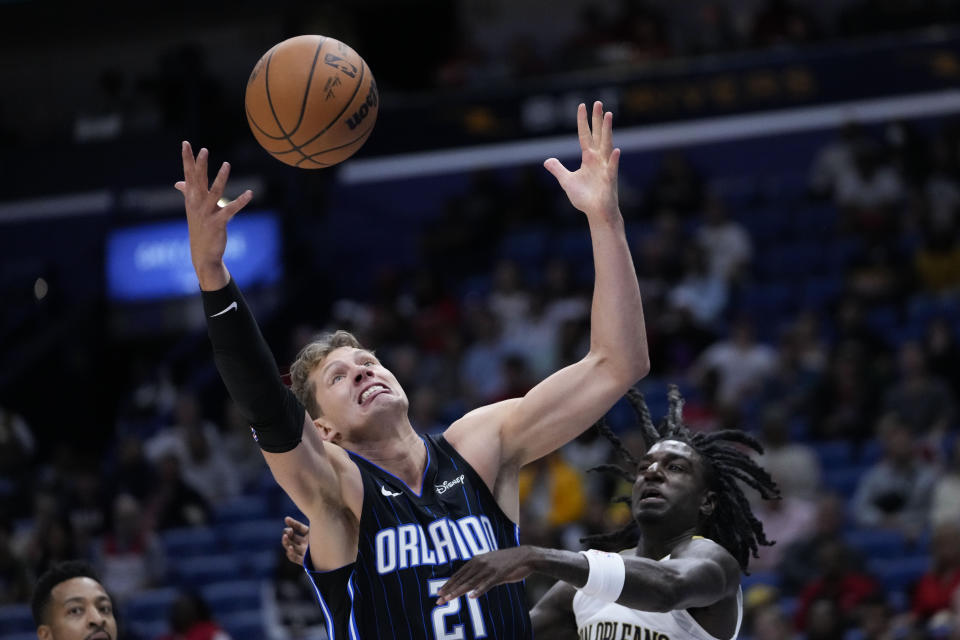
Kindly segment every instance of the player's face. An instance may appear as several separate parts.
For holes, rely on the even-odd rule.
[[[699,516],[705,493],[705,482],[702,462],[698,453],[686,443],[674,440],[656,442],[640,460],[639,471],[632,493],[633,516],[641,523],[658,521],[667,515],[680,526],[695,526],[699,520]]]
[[[117,627],[111,600],[101,585],[95,580],[84,576],[67,580],[52,588],[48,616],[49,624],[41,625],[38,629],[38,640],[117,640]]]
[[[370,425],[372,416],[381,416],[389,412],[402,412],[404,416],[408,407],[408,400],[401,386],[392,373],[382,365],[374,355],[366,350],[349,347],[341,347],[332,351],[313,372],[311,376],[318,402],[323,412],[323,417],[345,436],[349,437],[350,430]]]

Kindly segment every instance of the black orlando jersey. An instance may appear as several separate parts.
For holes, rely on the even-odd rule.
[[[412,491],[403,481],[357,454],[349,453],[361,471],[364,492],[357,561],[332,571],[312,571],[308,552],[305,567],[313,582],[331,640],[375,640],[396,638],[424,640],[531,639],[532,631],[522,582],[498,586],[476,599],[465,596],[437,606],[437,589],[461,566],[476,554],[518,545],[518,528],[502,511],[484,482],[442,436],[426,436],[427,462],[420,495]]]

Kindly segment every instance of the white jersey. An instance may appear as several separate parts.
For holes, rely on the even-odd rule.
[[[737,599],[737,621],[734,633],[729,639],[719,639],[705,631],[687,610],[676,610],[668,612],[652,612],[636,610],[614,603],[605,602],[584,594],[578,590],[573,597],[573,609],[576,619],[579,640],[735,640],[740,630],[743,609],[742,591],[738,586]],[[670,559],[668,554],[663,560]]]

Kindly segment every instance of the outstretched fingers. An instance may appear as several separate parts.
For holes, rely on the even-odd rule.
[[[587,117],[587,109],[585,103],[580,103],[577,112],[577,122],[579,142],[582,150],[588,149],[591,145],[591,133]]]

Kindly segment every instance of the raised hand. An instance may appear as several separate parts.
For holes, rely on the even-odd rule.
[[[208,150],[202,147],[195,159],[189,142],[183,141],[182,146],[184,180],[176,182],[175,187],[183,193],[190,237],[191,257],[203,290],[214,290],[226,285],[229,276],[222,262],[227,240],[226,226],[230,219],[252,200],[252,193],[249,189],[232,201],[223,206],[219,204],[224,192],[231,166],[226,161],[222,164],[212,185],[208,182]]]
[[[518,546],[490,552],[475,556],[454,573],[438,590],[438,605],[455,599],[466,593],[470,597],[477,598],[496,585],[523,580],[533,572],[532,561],[536,553],[533,548],[526,546]]]
[[[612,214],[618,210],[617,179],[620,151],[612,147],[612,113],[603,111],[602,102],[596,101],[592,110],[592,124],[588,123],[587,110],[584,104],[579,105],[577,115],[578,133],[582,155],[580,168],[573,172],[568,171],[556,158],[547,159],[543,165],[558,181],[574,207],[588,215],[599,214],[603,215]]]
[[[291,517],[287,516],[284,520],[286,525],[281,538],[281,542],[286,553],[286,557],[295,564],[302,566],[308,546],[308,537],[309,527],[305,524]]]

